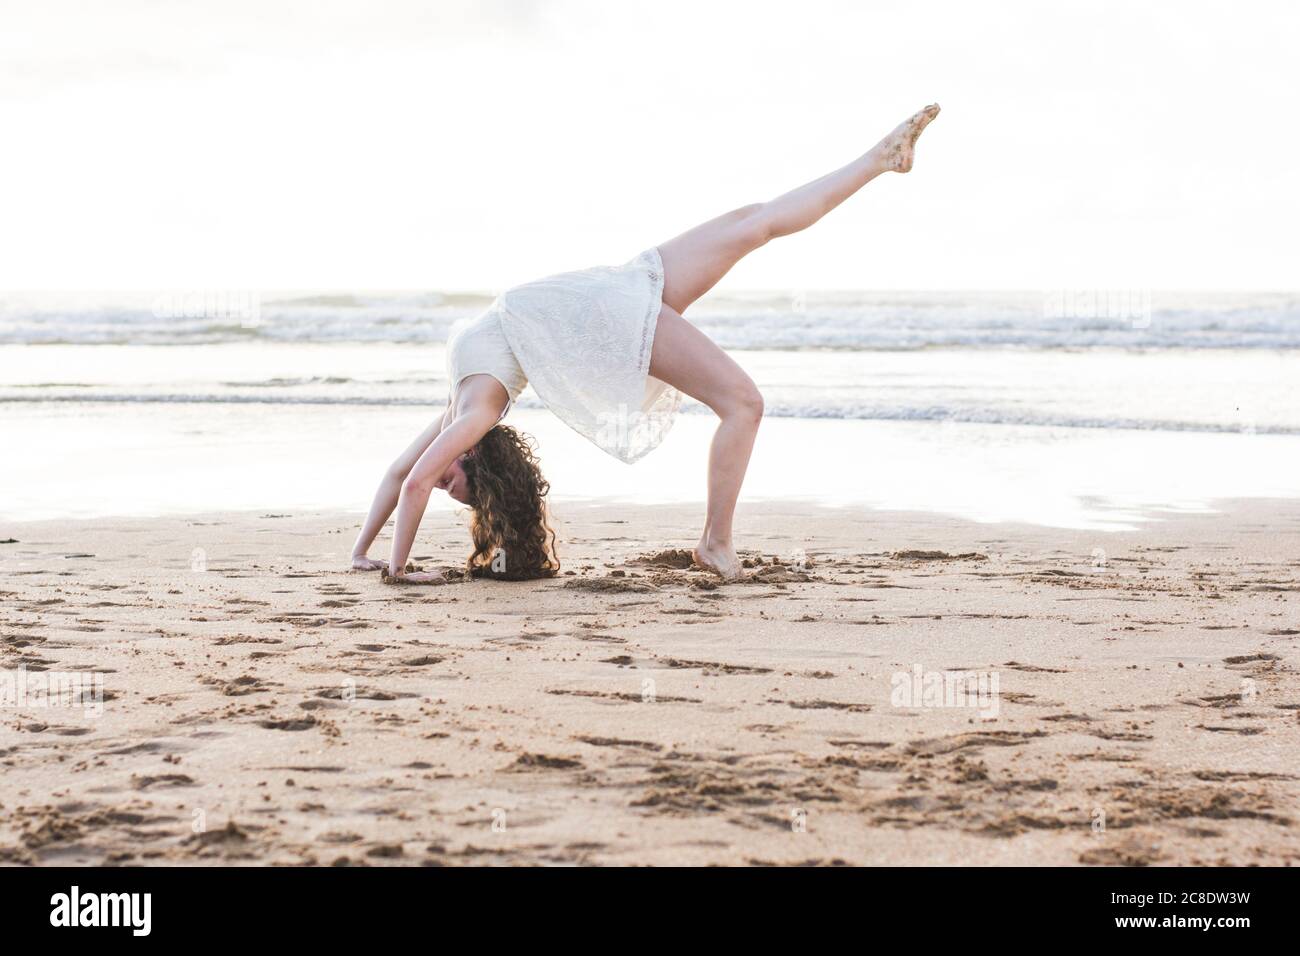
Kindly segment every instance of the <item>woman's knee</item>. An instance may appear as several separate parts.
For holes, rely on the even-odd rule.
[[[734,419],[751,423],[757,425],[766,410],[763,396],[753,381],[746,376],[744,380],[729,390],[726,400],[717,411],[722,419]]]
[[[766,203],[754,203],[740,208],[734,211],[736,229],[745,248],[756,248],[763,245],[772,238],[772,226]]]

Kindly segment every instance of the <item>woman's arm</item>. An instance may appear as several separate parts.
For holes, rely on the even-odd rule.
[[[497,422],[500,413],[483,407],[461,414],[439,434],[419,457],[411,471],[402,482],[398,501],[389,566],[393,574],[400,575],[405,567],[430,495],[434,487],[455,460],[475,446],[479,441]]]
[[[446,417],[444,413],[421,433],[417,438],[389,467],[379,485],[369,512],[360,530],[352,551],[351,562],[353,568],[359,570],[374,570],[388,567],[384,561],[368,558],[368,551],[378,534],[392,514],[398,502],[402,484],[421,456],[430,446],[442,431]]]

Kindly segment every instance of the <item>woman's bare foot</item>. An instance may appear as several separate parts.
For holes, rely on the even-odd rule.
[[[388,566],[386,561],[376,559],[372,559],[365,555],[353,555],[351,562],[352,569],[362,571],[387,570]]]
[[[915,143],[924,129],[940,113],[940,107],[935,103],[919,111],[899,126],[873,148],[885,170],[906,173],[912,169]]]
[[[710,544],[703,539],[691,553],[695,564],[702,569],[712,572],[726,581],[739,580],[742,575],[740,562],[733,547]]]

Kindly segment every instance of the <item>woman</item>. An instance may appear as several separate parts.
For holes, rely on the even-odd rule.
[[[741,258],[774,238],[804,230],[881,173],[910,171],[916,139],[940,111],[936,104],[919,111],[854,162],[768,202],[743,207],[709,221],[617,267],[604,267],[554,276],[511,289],[447,343],[451,390],[447,410],[391,464],[353,548],[352,567],[361,570],[384,569],[386,582],[443,583],[447,574],[414,570],[407,563],[428,500],[435,487],[470,507],[473,551],[467,562],[470,575],[520,579],[554,576],[559,567],[544,502],[549,489],[528,439],[500,421],[529,381],[541,399],[569,425],[618,458],[631,463],[653,449],[668,432],[682,392],[709,406],[720,419],[709,454],[706,522],[693,554],[697,564],[729,581],[741,575],[732,535],[733,515],[763,410],[763,399],[750,377],[720,348],[681,316],[689,306],[716,284]],[[368,558],[368,548],[396,509],[391,555],[387,562]]]

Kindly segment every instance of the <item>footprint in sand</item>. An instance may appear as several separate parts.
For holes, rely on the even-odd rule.
[[[663,750],[662,745],[652,742],[609,737],[589,736],[578,735],[572,739],[597,747],[613,747],[639,749],[654,752],[659,752]]]
[[[938,561],[942,562],[953,561],[983,561],[988,560],[987,555],[975,552],[953,554],[942,551],[930,550],[903,550],[894,552],[889,555],[892,560],[902,561],[925,562]]]
[[[1281,660],[1280,656],[1269,653],[1260,652],[1254,654],[1228,657],[1224,659],[1224,663],[1230,666],[1238,666],[1243,664],[1273,662]]]
[[[1126,838],[1122,842],[1086,850],[1079,854],[1078,862],[1084,865],[1114,867],[1139,867],[1152,865],[1161,859],[1161,854],[1154,841]]]
[[[557,770],[580,769],[584,766],[580,760],[572,758],[551,756],[533,753],[525,753],[518,756],[517,760],[506,770],[513,771],[525,771],[537,769],[548,770]]]
[[[273,687],[282,686],[276,683],[267,682],[250,675],[242,675],[222,684],[221,690],[222,696],[244,696],[271,691]]]
[[[586,578],[576,577],[565,581],[562,585],[563,589],[606,593],[651,592],[659,590],[653,585],[644,581],[611,575],[603,578]]]
[[[872,709],[871,705],[859,703],[822,700],[817,699],[804,701],[783,701],[769,698],[766,703],[783,704],[793,709],[804,710],[817,710],[828,709],[856,713],[869,713]]]
[[[347,704],[338,701],[317,699],[310,699],[299,702],[298,707],[303,710],[307,711],[326,710],[330,709],[337,710],[341,710],[346,708]]]
[[[925,754],[937,755],[967,749],[974,749],[986,746],[1006,747],[1024,744],[1032,739],[1046,737],[1047,733],[1041,730],[1027,731],[1004,731],[991,730],[964,733],[943,738],[920,739],[909,742],[905,747],[906,752],[916,755]]]
[[[589,690],[567,689],[549,689],[545,693],[560,696],[570,696],[628,702],[657,704],[666,703],[703,703],[702,699],[662,694],[656,694],[652,699],[638,693],[622,692],[608,692]]]
[[[278,719],[265,719],[257,721],[258,725],[266,729],[286,731],[304,731],[316,726],[318,722],[315,717],[308,715],[301,717]]]
[[[192,778],[184,774],[161,774],[157,775],[133,775],[131,781],[133,788],[140,791],[153,789],[190,787],[198,785]]]
[[[1086,715],[1073,713],[1063,713],[1044,716],[1038,719],[1051,722],[1086,723],[1094,722],[1094,718]]]
[[[362,699],[387,701],[402,698],[412,698],[419,695],[407,692],[391,692],[376,688],[364,686],[354,687],[331,687],[322,689],[315,692],[314,696],[321,699],[334,700]]]
[[[752,675],[773,673],[771,668],[692,660],[684,660],[672,658],[656,658],[655,663],[661,666],[677,669],[701,669],[707,676],[726,675]]]
[[[1238,727],[1207,725],[1197,725],[1195,729],[1199,729],[1211,732],[1235,734],[1243,736],[1252,736],[1264,733],[1263,728],[1244,726]]]
[[[442,662],[447,659],[443,656],[431,655],[422,655],[400,661],[403,665],[415,667],[431,666]]]
[[[626,561],[631,565],[672,569],[679,570],[690,570],[695,568],[694,559],[690,551],[685,549],[666,549],[659,552],[641,555]]]
[[[1009,661],[1002,665],[1010,669],[1026,672],[1039,673],[1068,673],[1068,671],[1063,669],[1026,664],[1016,661]]]

